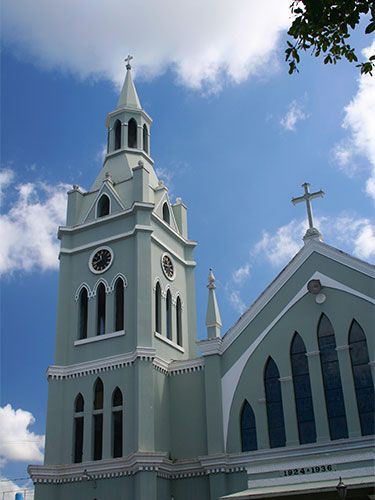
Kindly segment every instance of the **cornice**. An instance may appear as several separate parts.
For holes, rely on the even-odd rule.
[[[181,374],[194,372],[203,370],[205,364],[203,358],[197,358],[190,360],[172,361],[169,365],[168,371],[169,375],[177,375]]]
[[[167,223],[159,217],[155,211],[153,212],[152,213],[152,217],[165,229],[169,232],[176,238],[180,241],[185,245],[191,246],[193,247],[197,246],[197,242],[193,240],[187,240],[176,231]]]
[[[188,261],[183,258],[179,255],[162,241],[156,237],[154,233],[152,233],[151,238],[156,243],[165,251],[166,251],[172,255],[178,260],[186,266],[193,267],[197,266],[195,261]]]
[[[203,355],[204,356],[212,355],[217,354],[221,354],[222,348],[222,338],[220,337],[216,337],[216,338],[198,341],[197,340],[197,344],[199,348]]]

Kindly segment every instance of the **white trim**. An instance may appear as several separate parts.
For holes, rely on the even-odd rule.
[[[66,254],[71,254],[86,250],[97,246],[112,242],[132,236],[138,231],[147,231],[152,233],[153,229],[149,226],[143,225],[135,225],[133,230],[123,233],[117,234],[105,239],[99,240],[94,241],[87,244],[72,248],[73,249],[61,248],[59,253]]]
[[[153,234],[152,233],[151,237],[160,247],[172,255],[178,260],[186,266],[196,266],[196,262],[194,261],[187,261],[181,257],[173,250],[160,240]]]
[[[193,246],[197,246],[197,242],[193,240],[188,240],[186,239],[182,236],[172,227],[166,222],[162,219],[153,211],[152,213],[152,217],[154,217],[159,223],[163,225],[163,229],[164,228],[170,231],[172,235],[173,235],[183,243],[186,245]]]
[[[186,352],[185,351],[184,348],[180,346],[171,340],[166,337],[155,331],[154,334],[155,337],[160,340],[164,342],[182,353]]]
[[[101,335],[98,335],[94,337],[89,337],[82,339],[74,341],[74,346],[78,346],[95,342],[111,339],[117,337],[124,336],[126,332],[123,329],[122,331],[118,331]]]
[[[109,198],[110,204],[110,211],[108,215],[98,218],[100,219],[111,216],[112,201],[110,197],[107,193],[103,192],[106,187],[113,196],[123,210],[125,210],[125,207],[121,199],[115,190],[113,186],[111,181],[107,179],[104,179],[97,195],[95,199],[91,205],[83,220],[84,224],[95,205],[95,219],[98,219],[97,214],[97,204],[102,195],[105,194]],[[87,193],[90,194],[92,193]]]
[[[174,375],[187,373],[199,371],[204,369],[205,363],[204,358],[197,358],[189,360],[183,360],[179,361],[175,360],[170,363],[168,368],[168,372],[170,375]]]
[[[161,256],[160,262],[162,270],[164,274],[164,275],[168,280],[172,282],[175,278],[176,274],[176,271],[175,264],[174,264],[172,256],[168,253],[167,252],[163,252]],[[163,260],[165,256],[169,258],[172,264],[173,268],[173,274],[170,278],[167,274],[163,266]],[[167,285],[166,289],[170,286],[168,285]]]
[[[108,270],[112,265],[114,260],[114,254],[113,249],[107,246],[102,246],[97,248],[96,248],[91,254],[88,261],[88,265],[91,272],[96,275],[102,274]],[[99,270],[99,271],[95,270],[92,265],[92,260],[95,255],[98,252],[102,250],[106,250],[109,251],[111,255],[111,259],[109,265],[105,268],[103,270]],[[95,285],[94,290],[96,293],[96,287]],[[107,286],[108,288],[108,283]]]
[[[118,278],[120,278],[123,280],[124,288],[126,289],[128,286],[128,281],[125,275],[121,273],[117,273],[114,277],[111,282],[110,288],[109,289],[111,293],[112,291],[113,293],[115,284]]]
[[[199,347],[200,351],[202,352],[203,356],[206,356],[216,354],[221,354],[221,349],[222,341],[221,337],[215,337],[215,338],[204,340],[198,341],[196,342]],[[215,326],[217,325],[212,325]]]
[[[95,219],[99,218],[97,212],[98,210],[98,204],[102,197],[105,196],[108,198],[109,202],[109,210],[108,214],[105,215],[100,217],[100,218],[105,217],[106,217],[109,215],[111,215],[112,209],[112,201],[110,197],[107,193],[103,193],[103,192],[97,196],[95,206]],[[86,219],[88,215],[89,214],[87,214]]]
[[[107,281],[106,282],[105,278],[101,277],[96,282],[92,290],[92,297],[95,297],[96,295],[98,286],[102,283],[103,285],[104,283],[106,293],[110,292],[110,288]]]
[[[77,302],[79,298],[79,296],[83,288],[86,288],[88,296],[88,298],[91,298],[92,296],[92,292],[89,285],[85,282],[84,282],[80,284],[76,291],[75,296],[75,301]]]

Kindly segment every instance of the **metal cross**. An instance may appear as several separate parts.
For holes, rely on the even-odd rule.
[[[128,55],[127,58],[126,57],[124,61],[128,64],[126,64],[126,69],[131,69],[130,61],[134,58],[132,57],[134,56]]]
[[[299,197],[292,198],[291,202],[295,205],[302,202],[306,203],[307,212],[309,225],[309,228],[306,233],[305,238],[312,236],[321,236],[318,230],[314,226],[313,215],[311,203],[311,200],[320,197],[324,197],[325,193],[321,190],[310,194],[309,188],[310,184],[305,182],[302,186],[304,189],[304,195]]]

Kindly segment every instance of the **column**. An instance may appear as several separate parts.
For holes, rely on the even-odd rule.
[[[142,125],[137,124],[137,149],[143,149],[143,129]]]
[[[349,438],[361,437],[361,430],[357,404],[355,389],[354,385],[350,355],[350,345],[344,345],[336,347],[338,358],[344,399]]]
[[[269,443],[268,422],[267,418],[266,399],[261,397],[258,401],[258,405],[254,408],[256,420],[256,428],[258,448],[261,449],[266,449],[270,447]]]
[[[322,443],[330,441],[330,436],[327,412],[325,401],[325,395],[320,363],[319,350],[306,353],[308,360],[310,379],[316,429],[318,443]]]
[[[299,445],[299,438],[297,420],[296,409],[294,395],[293,381],[292,376],[288,375],[279,379],[281,385],[282,399],[284,418],[286,438],[286,446],[295,446]]]
[[[90,297],[88,301],[88,330],[87,335],[88,337],[92,337],[96,336],[97,332],[97,313],[96,306],[97,302],[96,297]]]
[[[127,122],[122,122],[122,126],[121,130],[122,134],[122,144],[124,148],[127,148],[128,146],[128,126]]]

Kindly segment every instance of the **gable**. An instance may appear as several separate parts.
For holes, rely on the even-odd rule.
[[[167,223],[175,232],[180,233],[174,214],[170,200],[166,189],[160,189],[156,190],[155,197],[155,205],[154,214],[160,219]],[[166,217],[166,211],[167,212],[168,220]]]
[[[125,208],[123,203],[115,189],[109,181],[104,181],[100,190],[94,194],[90,207],[84,217],[83,222],[89,222],[94,220],[98,218],[98,207],[103,195],[107,196],[109,201],[109,216],[120,212],[124,210]]]

